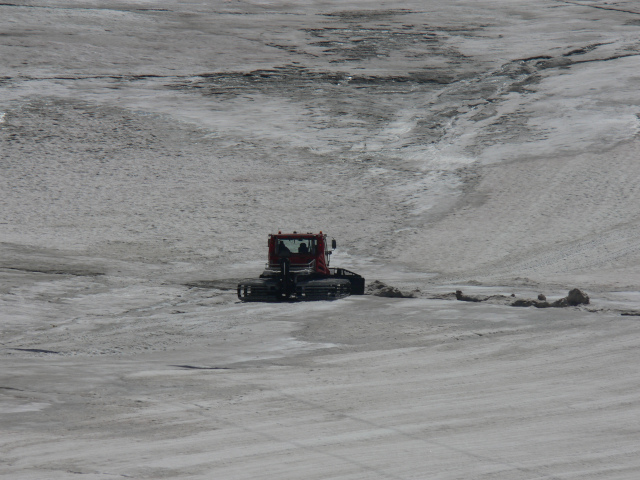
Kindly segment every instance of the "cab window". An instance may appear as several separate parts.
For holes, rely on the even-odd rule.
[[[278,238],[276,246],[276,254],[288,253],[295,254],[311,254],[315,253],[316,243],[316,239],[292,238]]]

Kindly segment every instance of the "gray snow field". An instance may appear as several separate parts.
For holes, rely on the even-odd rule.
[[[17,0],[0,4],[0,476],[9,479],[417,479],[568,479],[640,479],[640,5],[633,1],[569,0],[351,1],[283,1]],[[415,298],[352,297],[338,301],[288,304],[240,304],[234,292],[237,279],[259,275],[265,262],[267,234],[280,230],[324,231],[339,241],[332,263],[413,294]],[[540,309],[455,301],[456,289],[469,295],[559,299],[578,286],[592,298],[588,306]]]

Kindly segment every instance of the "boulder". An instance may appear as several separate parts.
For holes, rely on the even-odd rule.
[[[568,305],[573,306],[584,304],[589,304],[590,300],[588,295],[584,292],[577,288],[573,288],[575,289],[570,290],[566,298]]]

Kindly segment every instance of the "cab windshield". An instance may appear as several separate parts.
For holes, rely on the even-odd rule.
[[[316,239],[294,238],[278,238],[276,246],[276,254],[280,255],[289,253],[292,254],[314,254],[316,249]]]

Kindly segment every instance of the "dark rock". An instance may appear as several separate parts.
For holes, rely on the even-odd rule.
[[[568,305],[572,306],[576,306],[582,304],[589,304],[590,300],[588,295],[584,292],[577,288],[573,288],[568,294],[566,298]]]
[[[563,308],[569,306],[569,304],[566,297],[555,301],[556,302],[551,303],[550,306],[556,308]]]
[[[460,290],[456,290],[455,295],[456,295],[456,299],[460,301],[475,302],[481,302],[486,300],[486,297],[470,296],[466,295]]]
[[[513,301],[510,306],[519,307],[529,307],[535,305],[537,302],[535,300],[525,299],[520,299]]]
[[[539,301],[546,301],[546,296],[542,294],[539,294],[537,298],[538,298]]]

